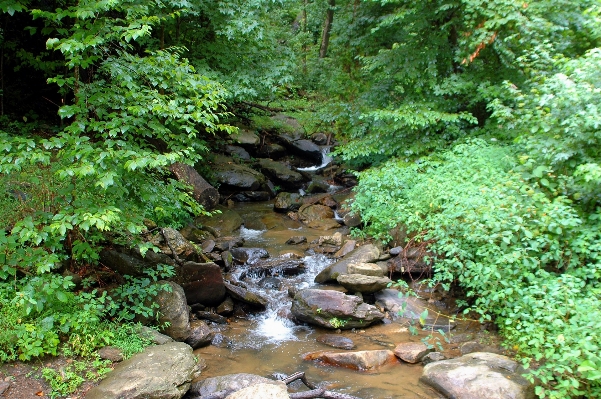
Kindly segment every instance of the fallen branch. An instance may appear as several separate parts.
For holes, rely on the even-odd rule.
[[[304,372],[297,372],[281,380],[283,382],[287,385],[288,385],[293,382],[300,379],[308,388],[313,389],[317,389],[317,386],[311,383],[307,380]]]

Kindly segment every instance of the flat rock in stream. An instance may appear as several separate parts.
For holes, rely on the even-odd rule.
[[[372,370],[387,364],[397,363],[398,361],[393,352],[389,350],[365,350],[367,351],[344,352],[340,353],[326,352],[316,352],[303,355],[303,360],[316,360],[326,364],[358,370]]]
[[[342,274],[348,274],[348,265],[354,263],[370,263],[378,260],[380,256],[380,252],[379,248],[372,244],[366,244],[355,249],[346,255],[340,260],[326,267],[316,276],[314,281],[318,283],[335,282],[338,276]]]
[[[306,289],[297,292],[294,298],[291,309],[291,314],[299,321],[332,329],[348,329],[362,327],[366,327],[373,323],[380,321],[385,317],[375,306],[364,303],[358,296],[348,295],[338,291],[311,289]]]
[[[433,387],[449,398],[473,399],[492,398],[525,399],[531,399],[535,397],[533,385],[521,375],[526,372],[518,363],[505,356],[490,353],[478,352],[452,359],[427,364],[424,368],[421,381]]]
[[[229,283],[225,283],[225,287],[230,296],[233,298],[251,305],[265,309],[268,304],[268,300],[256,293],[250,291],[242,287],[236,286]]]
[[[139,353],[117,365],[113,371],[95,387],[86,393],[86,399],[180,399],[188,391],[191,381],[200,375],[200,370],[196,359],[192,352],[192,348],[185,343],[173,342],[162,345],[147,347],[143,352]]]
[[[339,284],[346,288],[350,292],[359,292],[367,294],[378,292],[387,287],[393,281],[386,277],[367,276],[360,274],[346,274],[338,276],[337,280]]]

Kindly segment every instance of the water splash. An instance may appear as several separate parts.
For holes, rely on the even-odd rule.
[[[325,147],[323,148],[322,149],[322,162],[320,165],[302,168],[297,168],[298,170],[303,171],[311,172],[312,171],[316,171],[325,167],[331,163],[333,159],[329,154],[330,149],[329,147]]]

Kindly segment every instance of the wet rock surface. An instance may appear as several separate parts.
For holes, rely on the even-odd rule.
[[[197,362],[189,345],[178,342],[174,342],[163,345],[148,347],[142,352],[121,363],[97,386],[91,389],[86,395],[86,399],[181,399],[189,389],[191,381],[200,374]]]
[[[355,346],[354,342],[349,338],[334,334],[327,334],[318,336],[316,341],[323,344],[334,348],[350,350],[354,348]]]
[[[354,369],[359,370],[372,370],[387,364],[392,364],[397,362],[397,359],[393,352],[389,350],[369,350],[367,351],[343,352],[342,353],[324,352],[313,353],[304,355],[304,360],[314,360],[319,361],[325,364]]]
[[[327,328],[336,329],[349,329],[359,327],[366,327],[371,324],[382,320],[386,316],[374,306],[364,303],[360,298],[337,291],[330,291],[314,289],[306,289],[298,292],[294,298],[291,309],[291,313],[297,320]]]
[[[535,398],[533,385],[521,375],[525,372],[518,363],[504,356],[495,354],[482,352],[469,354],[455,359],[441,361],[429,364],[425,366],[421,380],[425,383],[431,385],[443,394],[451,398],[471,399],[492,398],[530,399]]]

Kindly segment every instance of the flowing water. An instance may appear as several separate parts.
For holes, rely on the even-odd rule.
[[[267,228],[263,230],[252,230],[242,227],[240,234],[245,238],[245,247],[266,248],[272,257],[293,253],[298,255],[302,254],[306,269],[302,275],[287,277],[277,276],[267,288],[259,287],[263,276],[248,276],[243,266],[232,272],[235,278],[243,278],[246,284],[271,300],[268,309],[242,318],[231,317],[229,324],[220,331],[226,339],[227,345],[205,347],[194,351],[206,360],[207,368],[202,374],[202,378],[234,373],[251,373],[273,378],[303,370],[310,382],[333,390],[366,399],[403,398],[437,398],[441,397],[428,387],[419,382],[423,366],[397,363],[369,372],[364,372],[329,366],[303,360],[303,353],[328,350],[341,351],[324,345],[315,340],[320,334],[332,334],[333,331],[305,325],[297,325],[287,318],[292,303],[288,295],[288,287],[306,288],[314,286],[313,279],[332,260],[320,254],[305,255],[306,245],[285,245],[286,240],[293,236],[306,236],[309,242],[320,236],[334,234],[304,227],[299,223],[291,220],[284,215],[275,213],[271,203],[236,204],[236,210],[246,219],[250,218],[261,221]],[[339,335],[352,339],[356,346],[355,350],[392,349],[400,342],[418,342],[426,333],[413,337],[404,325],[392,323],[376,325],[362,330],[341,331]],[[301,388],[293,383],[290,389]],[[339,289],[335,286],[322,288]]]

